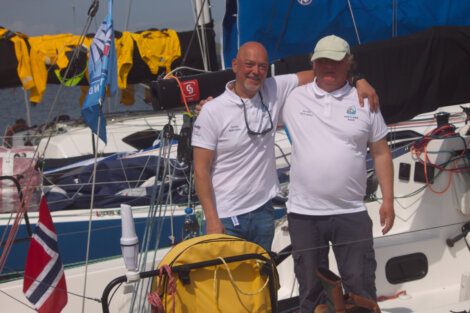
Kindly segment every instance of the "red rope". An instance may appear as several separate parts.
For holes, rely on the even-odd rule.
[[[175,313],[175,306],[176,286],[176,282],[169,265],[164,265],[160,267],[158,279],[158,285],[156,290],[148,295],[147,299],[149,303],[152,307],[152,313],[164,313],[165,311],[163,302],[161,298],[164,293],[163,286],[164,275],[166,275],[168,279],[166,286],[166,293],[172,297],[172,312]]]
[[[192,113],[191,112],[188,105],[186,97],[183,91],[182,83],[181,82],[177,77],[172,75],[169,75],[164,78],[166,79],[175,79],[178,85],[183,102],[185,106],[187,112],[190,113]]]
[[[11,226],[7,237],[5,243],[3,243],[4,235],[7,233],[2,234],[1,243],[4,245],[3,250],[0,256],[0,271],[1,273],[5,265],[20,226],[22,220],[24,216],[25,212],[27,212],[31,202],[35,188],[32,184],[33,173],[30,172],[35,170],[36,163],[34,159],[33,159],[30,166],[26,171],[28,178],[26,183],[22,189],[23,197],[23,201],[20,200],[20,204],[16,212],[16,215],[12,225]],[[8,227],[5,227],[5,233],[8,229]]]
[[[405,295],[407,294],[405,290],[402,290],[393,295],[389,296],[383,296],[385,295],[379,296],[377,298],[377,302],[381,302],[384,301],[398,298],[401,295]]]

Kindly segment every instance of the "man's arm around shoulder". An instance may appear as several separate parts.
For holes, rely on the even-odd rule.
[[[195,182],[196,191],[200,202],[204,211],[206,222],[206,230],[207,234],[220,233],[224,233],[224,228],[219,218],[215,204],[211,173],[212,164],[215,154],[213,150],[197,147],[193,147]]]

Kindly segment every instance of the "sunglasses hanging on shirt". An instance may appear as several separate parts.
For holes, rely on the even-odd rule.
[[[267,113],[269,117],[269,127],[259,132],[255,131],[252,130],[249,126],[248,120],[247,117],[247,112],[246,105],[242,98],[239,96],[241,102],[242,102],[244,110],[244,114],[245,122],[248,134],[251,135],[264,135],[270,132],[273,128],[273,123],[272,118],[270,112],[268,108],[264,103],[262,95],[259,91],[258,93],[261,101],[261,104],[263,108]]]

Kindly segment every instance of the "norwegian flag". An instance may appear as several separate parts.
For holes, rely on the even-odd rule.
[[[23,290],[26,297],[40,313],[60,313],[67,302],[67,292],[63,265],[59,255],[57,237],[45,197],[43,196],[41,200],[39,212],[39,221],[35,228],[35,232],[31,240],[26,262],[24,277]]]

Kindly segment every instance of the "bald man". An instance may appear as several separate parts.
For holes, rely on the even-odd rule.
[[[235,80],[227,83],[225,92],[204,105],[194,125],[192,143],[194,150],[195,181],[197,193],[205,214],[207,233],[224,233],[240,237],[258,244],[269,251],[271,246],[274,234],[274,211],[271,201],[278,191],[278,181],[275,163],[274,145],[276,128],[280,111],[289,93],[296,87],[312,81],[314,77],[313,70],[267,78],[269,64],[267,52],[261,44],[256,42],[249,42],[241,46],[236,57],[232,62],[232,68],[236,76]],[[358,86],[360,96],[376,97],[375,91],[367,82],[361,81],[362,85]]]

